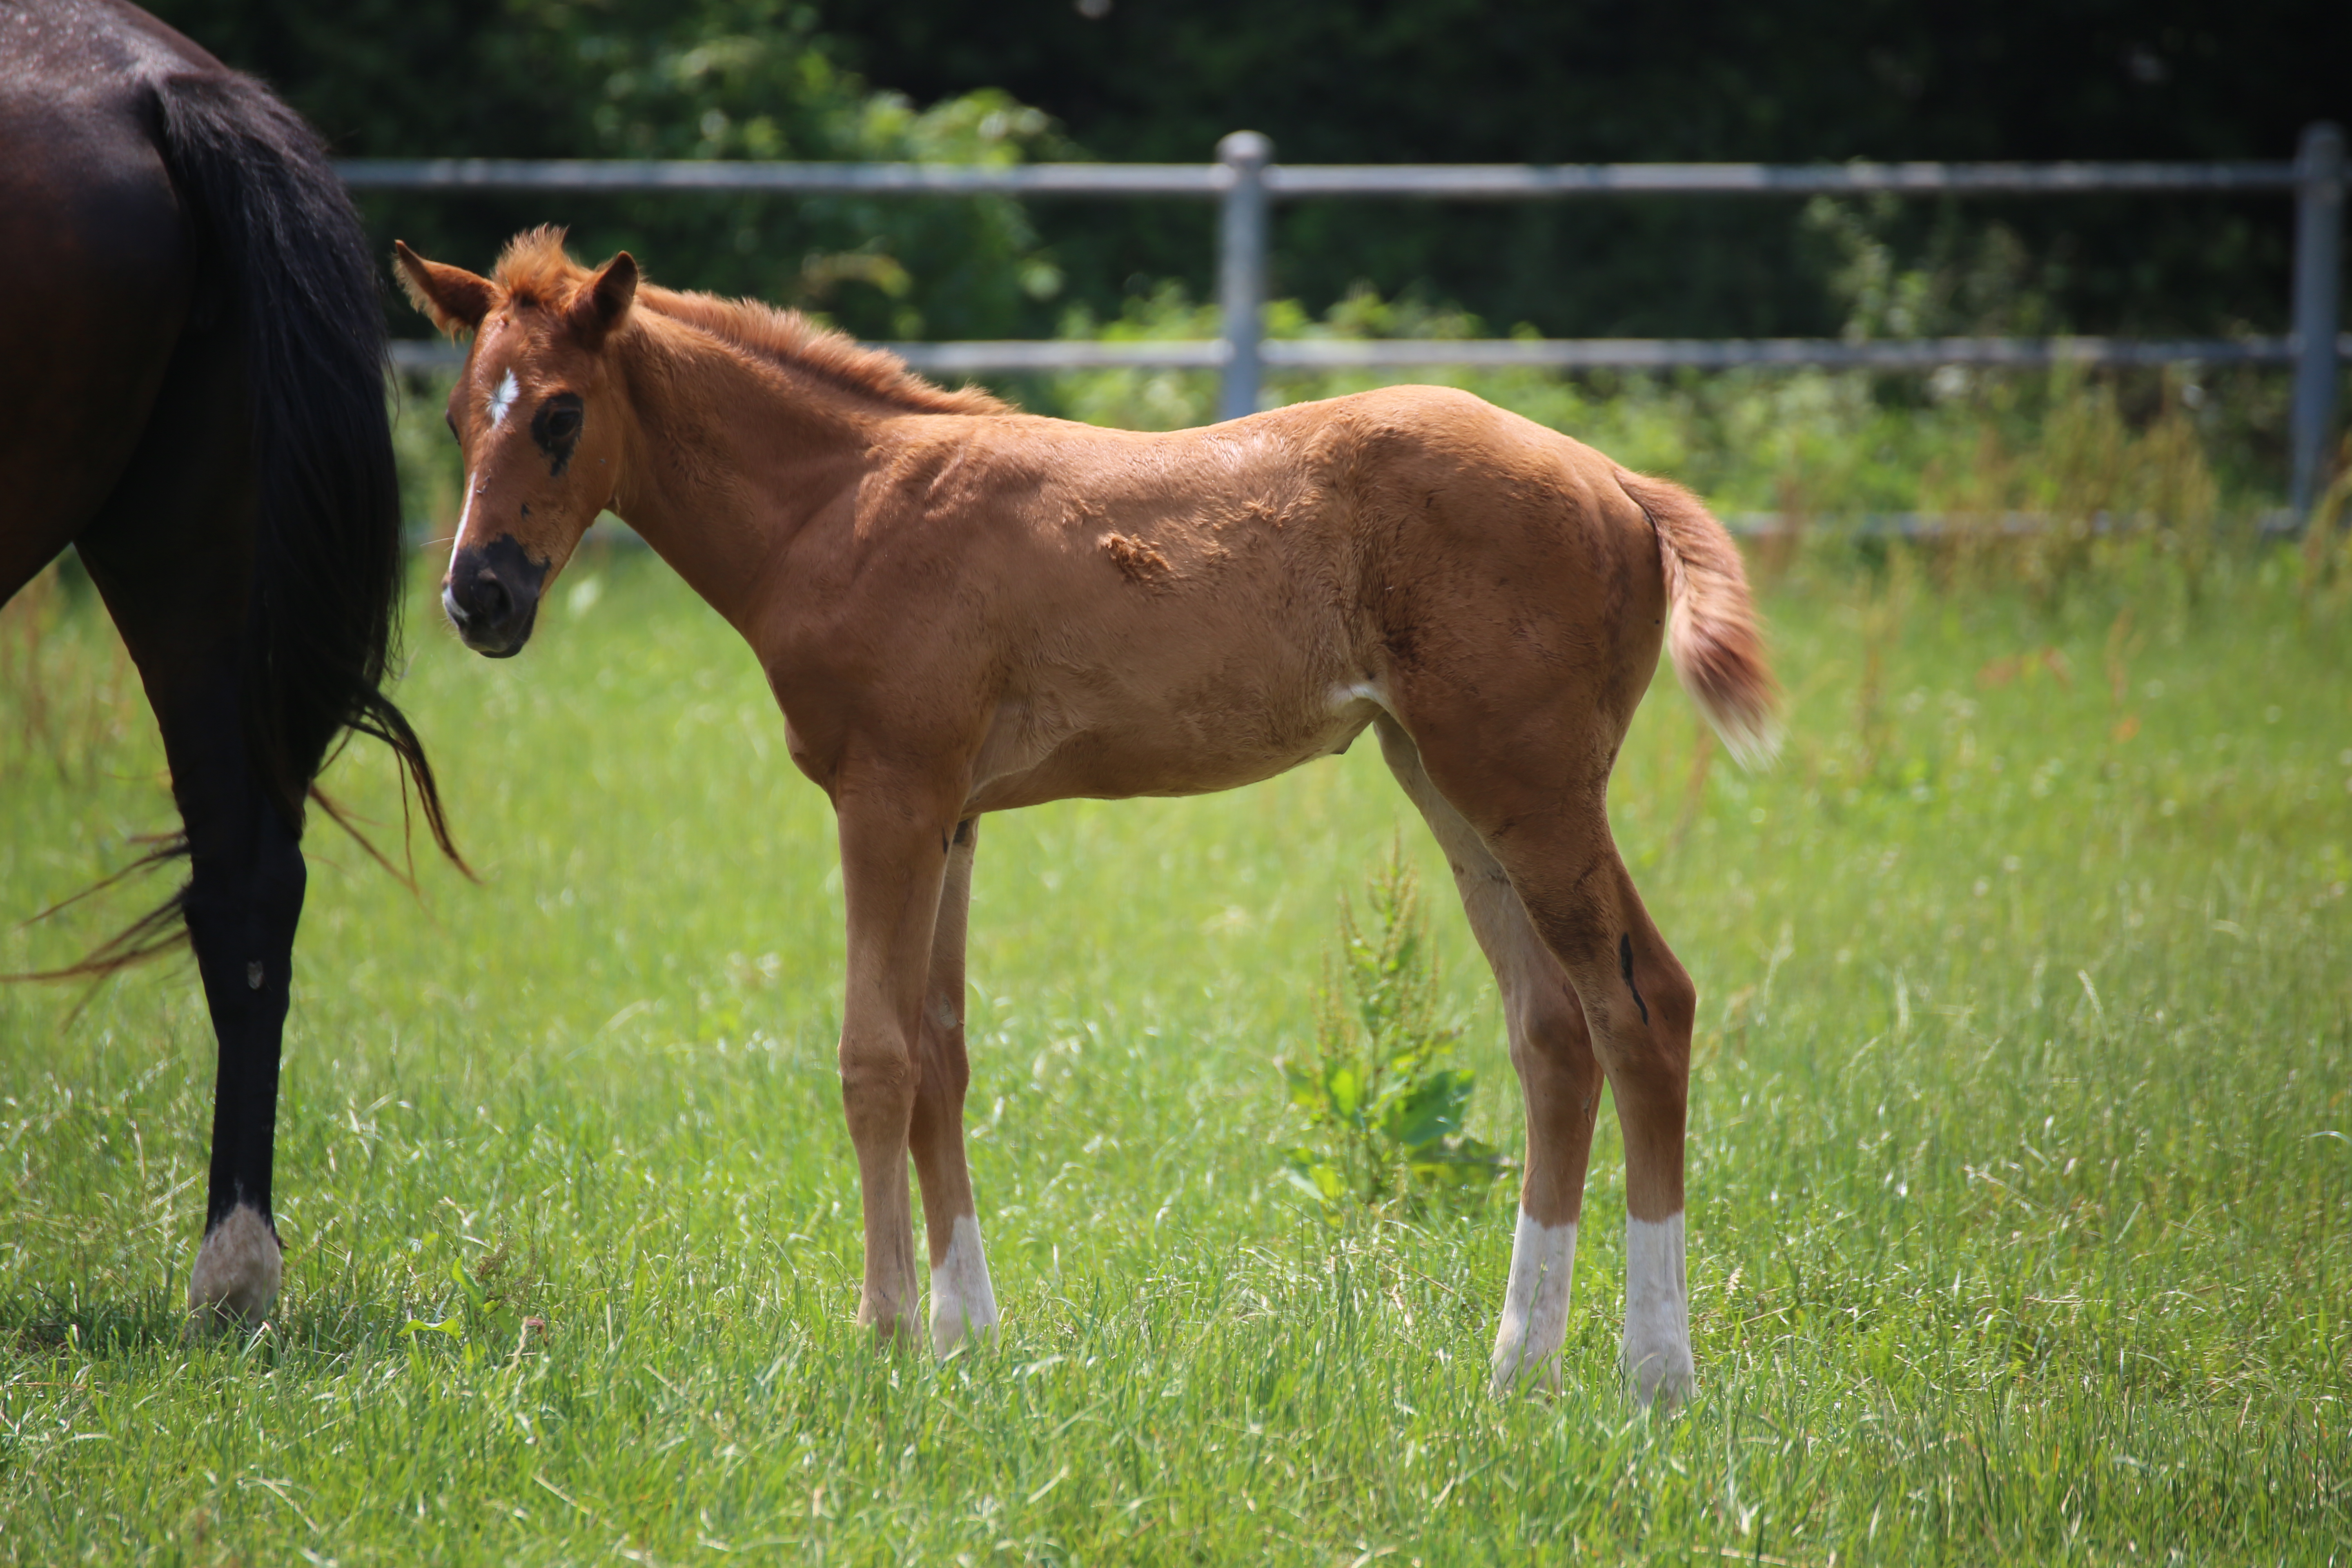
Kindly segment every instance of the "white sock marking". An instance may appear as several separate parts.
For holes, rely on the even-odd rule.
[[[282,1250],[267,1220],[251,1205],[240,1205],[205,1237],[190,1279],[189,1307],[192,1315],[203,1327],[259,1323],[278,1295],[282,1279]]]
[[[1506,1394],[1521,1376],[1533,1377],[1545,1388],[1559,1386],[1559,1361],[1570,1300],[1577,1226],[1574,1222],[1554,1226],[1540,1226],[1522,1209],[1518,1212],[1509,1276],[1491,1362],[1494,1392]]]
[[[1623,1344],[1624,1365],[1638,1398],[1645,1405],[1663,1393],[1671,1400],[1687,1395],[1694,1384],[1694,1363],[1689,1342],[1684,1215],[1677,1214],[1660,1223],[1629,1218],[1627,1227],[1626,1314]]]
[[[977,1340],[992,1336],[998,1322],[998,1311],[976,1218],[969,1215],[957,1217],[944,1260],[931,1270],[930,1327],[936,1354],[944,1357],[956,1348],[969,1330]]]
[[[519,384],[513,372],[509,370],[494,393],[488,405],[488,412],[493,428],[500,426],[519,395]]]

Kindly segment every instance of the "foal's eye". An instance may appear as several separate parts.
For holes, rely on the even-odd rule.
[[[530,429],[535,441],[549,461],[551,476],[560,478],[571,460],[583,426],[585,405],[576,393],[560,392],[549,398],[534,415]]]

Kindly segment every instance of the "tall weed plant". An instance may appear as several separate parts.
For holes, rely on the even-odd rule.
[[[1476,1085],[1475,1073],[1456,1060],[1461,1030],[1439,1018],[1437,973],[1414,875],[1399,843],[1367,889],[1369,925],[1342,903],[1339,952],[1320,994],[1312,1056],[1278,1061],[1293,1107],[1305,1120],[1308,1139],[1286,1153],[1284,1172],[1297,1189],[1336,1217],[1349,1206],[1419,1212],[1475,1208],[1507,1163],[1493,1148],[1463,1131]]]

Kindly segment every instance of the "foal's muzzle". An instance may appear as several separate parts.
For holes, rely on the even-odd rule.
[[[484,546],[459,550],[453,559],[442,595],[445,613],[467,647],[490,658],[507,658],[518,653],[530,637],[548,567],[545,563],[532,563],[512,535],[502,535]]]

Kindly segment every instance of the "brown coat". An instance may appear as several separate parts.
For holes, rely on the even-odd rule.
[[[500,655],[521,646],[540,595],[602,506],[623,515],[748,639],[785,714],[793,761],[830,795],[839,814],[850,931],[841,1071],[867,1205],[864,1319],[894,1332],[916,1317],[905,1158],[921,1175],[934,1272],[934,1337],[944,1346],[980,1319],[970,1282],[956,1287],[958,1222],[976,1226],[961,1143],[962,914],[979,815],[1064,797],[1201,794],[1265,779],[1378,727],[1389,760],[1447,848],[1475,926],[1504,986],[1529,1115],[1523,1226],[1574,1226],[1601,1072],[1610,1073],[1627,1128],[1630,1207],[1639,1224],[1673,1225],[1671,1314],[1681,1321],[1682,1135],[1693,995],[1611,846],[1603,805],[1610,767],[1664,643],[1709,717],[1745,752],[1768,748],[1774,700],[1736,549],[1689,494],[1458,390],[1397,386],[1170,435],[1119,432],[1019,414],[976,392],[946,393],[791,314],[643,287],[625,255],[592,275],[546,230],[519,240],[490,280],[400,254],[411,291],[442,325],[478,332],[450,410],[468,466],[467,504],[444,601],[470,645]],[[1688,1384],[1687,1330],[1629,1327],[1628,1355],[1643,1392]],[[1507,1306],[1497,1383],[1558,1353],[1513,1331]],[[940,1323],[942,1291],[963,1320]]]

